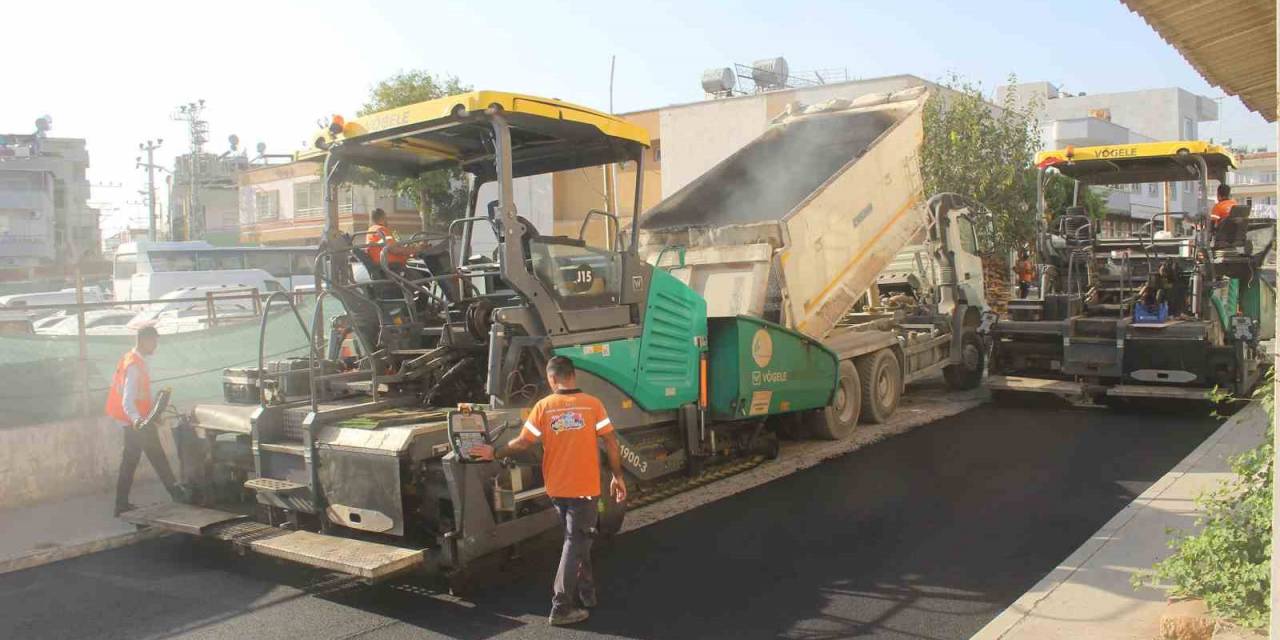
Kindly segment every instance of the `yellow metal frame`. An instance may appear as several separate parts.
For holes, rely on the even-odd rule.
[[[460,114],[480,112],[495,107],[508,114],[518,114],[579,123],[592,126],[608,136],[649,146],[650,140],[648,133],[644,128],[615,116],[553,98],[545,98],[513,93],[482,90],[445,97],[370,114],[345,121],[341,133],[334,135],[327,129],[319,130],[311,139],[329,144],[344,141],[358,141],[363,138],[405,127],[428,126],[436,122],[445,124]],[[430,147],[398,140],[398,148],[426,156],[444,159],[456,159],[451,149]],[[321,149],[300,153],[298,158],[322,154]]]

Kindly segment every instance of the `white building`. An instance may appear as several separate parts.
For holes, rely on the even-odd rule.
[[[1068,145],[1087,146],[1168,140],[1200,140],[1199,123],[1218,119],[1218,105],[1212,99],[1194,94],[1180,88],[1169,88],[1093,94],[1070,94],[1047,82],[1031,82],[997,87],[996,101],[1002,104],[1011,91],[1014,104],[1025,107],[1035,101],[1040,109],[1033,114],[1041,124],[1043,149],[1061,149]],[[1146,222],[1155,214],[1164,211],[1164,184],[1125,185],[1117,189],[1104,189],[1110,211],[1134,218],[1130,224],[1112,219],[1114,225],[1133,226]],[[1199,197],[1198,184],[1183,181],[1169,190],[1169,209],[1175,212],[1192,210]]]
[[[99,256],[101,240],[98,210],[88,207],[90,188],[86,175],[89,159],[84,139],[56,138],[33,135],[0,134],[0,279],[10,280],[36,278],[38,269],[49,275],[70,264],[79,256]]]
[[[1232,189],[1232,196],[1238,203],[1252,205],[1251,217],[1277,218],[1277,177],[1276,152],[1238,153],[1236,158],[1239,165],[1236,169],[1228,174],[1227,180]]]
[[[248,158],[243,153],[218,155],[211,153],[201,153],[197,176],[198,188],[196,194],[199,206],[191,213],[192,155],[188,152],[175,158],[173,175],[170,182],[168,235],[172,240],[193,239],[205,240],[217,245],[237,244],[239,237],[239,174],[249,168]]]

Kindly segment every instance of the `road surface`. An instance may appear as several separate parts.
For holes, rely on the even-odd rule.
[[[515,566],[491,577],[498,582],[463,600],[442,594],[432,580],[418,578],[371,586],[257,557],[238,558],[221,548],[173,537],[0,577],[0,638],[298,638],[307,640],[459,637],[468,638],[622,637],[659,638],[968,638],[1070,553],[1120,509],[1184,457],[1216,427],[1217,420],[1189,415],[1122,414],[1093,409],[1008,409],[985,405],[620,537],[596,560],[601,604],[590,620],[569,633],[545,627],[555,549],[536,549]]]

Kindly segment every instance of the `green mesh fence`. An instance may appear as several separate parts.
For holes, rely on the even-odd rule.
[[[5,372],[0,381],[0,427],[56,421],[80,415],[87,400],[90,413],[101,413],[112,374],[119,359],[133,344],[133,338],[126,336],[87,336],[87,395],[80,390],[77,381],[79,350],[77,336],[0,336],[0,364]],[[217,401],[222,398],[222,375],[224,368],[257,366],[260,324],[255,320],[186,333],[161,335],[157,352],[149,358],[153,392],[165,386],[173,390],[173,403],[181,409],[199,402]],[[292,356],[306,356],[308,351],[305,335],[287,306],[275,305],[268,321],[265,348],[268,360]],[[309,330],[315,308],[313,300],[297,307]],[[323,305],[326,319],[343,312],[340,304],[330,297]]]

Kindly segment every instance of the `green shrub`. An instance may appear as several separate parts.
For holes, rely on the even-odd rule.
[[[1171,531],[1170,547],[1175,551],[1169,558],[1156,564],[1153,572],[1135,576],[1133,583],[1167,587],[1172,596],[1202,598],[1214,614],[1252,628],[1266,628],[1269,616],[1272,510],[1274,395],[1274,375],[1269,375],[1254,396],[1265,407],[1270,418],[1265,441],[1260,446],[1231,459],[1231,469],[1238,477],[1196,499],[1204,514],[1196,520],[1201,532],[1191,535]]]

